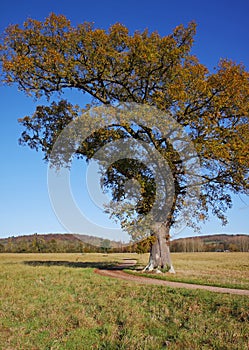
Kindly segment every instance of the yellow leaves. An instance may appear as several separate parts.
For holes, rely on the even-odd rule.
[[[193,38],[196,32],[196,23],[193,21],[188,24],[187,28],[186,28],[182,25],[177,26],[174,30],[173,34],[173,38],[175,39],[178,44],[178,47],[180,47],[180,50],[187,53],[190,49],[193,43]],[[184,42],[184,46],[183,44]]]
[[[128,29],[120,23],[116,23],[106,31],[102,29],[94,29],[92,23],[85,23],[76,27],[72,27],[70,22],[65,16],[52,14],[42,22],[29,18],[24,24],[24,29],[14,26],[9,27],[5,39],[5,44],[3,50],[7,56],[7,62],[4,66],[5,72],[14,81],[20,83],[20,87],[25,90],[36,89],[35,94],[39,95],[44,87],[46,91],[60,90],[59,80],[72,87],[81,82],[80,88],[91,93],[91,89],[86,82],[94,81],[94,96],[105,103],[110,95],[115,99],[140,101],[143,97],[140,90],[145,94],[144,98],[151,97],[152,103],[159,102],[156,86],[160,84],[160,89],[168,89],[168,80],[172,80],[171,89],[168,94],[170,99],[176,99],[187,100],[180,74],[181,66],[178,73],[174,71],[179,64],[181,53],[179,46],[190,46],[192,29],[181,27],[173,39],[172,35],[161,38],[157,32],[149,33],[147,29],[143,33],[137,32],[130,36]],[[174,62],[174,70],[166,68],[170,62]],[[154,86],[155,102],[149,90]],[[160,106],[166,106],[163,97],[160,101]],[[131,91],[136,91],[136,96],[131,97]],[[29,74],[29,80],[24,78]]]
[[[44,90],[48,91],[61,90],[63,86],[76,87],[88,92],[101,102],[122,101],[133,101],[152,104],[163,110],[171,110],[175,108],[179,116],[185,119],[185,123],[199,123],[198,114],[202,114],[202,123],[210,127],[217,122],[218,118],[213,119],[204,117],[209,114],[217,115],[227,113],[223,108],[229,108],[229,113],[248,114],[249,106],[248,97],[249,93],[248,74],[242,68],[228,61],[221,61],[217,74],[208,75],[208,69],[199,63],[197,58],[187,54],[192,44],[196,25],[191,22],[187,28],[181,26],[177,27],[172,35],[162,37],[156,32],[151,33],[147,30],[129,35],[128,29],[120,23],[116,23],[107,30],[99,29],[94,29],[92,23],[85,23],[72,28],[70,21],[64,16],[52,14],[43,22],[31,19],[26,20],[23,30],[17,24],[8,28],[0,57],[3,63],[3,69],[10,82],[18,82],[23,90],[33,89],[37,95]]]
[[[30,74],[33,69],[34,63],[32,59],[28,57],[20,55],[15,56],[12,60],[9,60],[5,58],[2,61],[2,65],[3,69],[5,72],[5,81],[8,83],[13,83],[15,80],[15,75],[23,76],[24,78],[25,74]]]
[[[71,24],[70,20],[67,19],[66,16],[62,15],[56,15],[55,13],[51,13],[45,21],[44,24],[44,26],[53,25],[56,27],[60,28],[69,27]]]
[[[218,177],[219,186],[223,189],[227,184],[235,189],[244,187],[243,176],[249,164],[249,135],[248,124],[249,102],[249,74],[241,66],[225,60],[221,62],[216,73],[210,74],[205,66],[199,63],[197,58],[189,54],[195,31],[195,24],[191,22],[187,28],[181,26],[177,27],[172,35],[161,37],[157,32],[151,33],[147,30],[129,35],[128,29],[119,23],[114,24],[109,30],[95,29],[91,23],[85,23],[74,28],[66,17],[52,14],[44,22],[28,19],[22,29],[17,25],[9,27],[6,32],[4,44],[0,48],[0,55],[5,81],[10,83],[17,82],[22,90],[34,93],[39,98],[44,93],[48,98],[56,91],[61,91],[66,87],[79,89],[92,95],[96,101],[106,104],[113,104],[132,101],[143,104],[152,111],[145,113],[145,119],[134,127],[134,110],[129,119],[120,117],[119,124],[112,128],[105,127],[113,122],[111,112],[106,116],[101,112],[95,119],[97,132],[89,134],[89,138],[82,145],[81,154],[90,158],[99,147],[110,141],[134,137],[154,145],[169,165],[178,187],[185,186],[186,180],[178,151],[174,149],[174,144],[163,139],[160,130],[167,130],[171,133],[167,119],[167,113],[171,114],[175,120],[183,126],[194,144],[205,173],[204,182],[206,186],[208,176]],[[34,118],[21,120],[28,131],[33,130],[39,133],[35,142],[28,132],[23,134],[23,142],[28,144],[31,148],[41,146],[47,158],[59,131],[80,113],[64,103],[47,108],[38,109]],[[116,163],[116,168],[121,174],[135,177],[140,185],[140,193],[143,198],[137,208],[137,214],[148,212],[154,199],[155,188],[153,182],[140,164],[127,161]],[[93,119],[89,112],[89,123],[81,124],[79,117],[76,130],[90,131]],[[210,196],[206,187],[206,195],[215,200],[216,185],[210,180]],[[165,121],[160,121],[151,105],[165,112]],[[179,207],[187,209],[189,202],[184,200]],[[67,141],[73,139],[73,130],[69,129]],[[146,129],[142,127],[144,121],[151,126]],[[215,206],[216,214],[220,215]],[[206,203],[201,205],[206,209]],[[200,215],[199,220],[205,219]],[[115,173],[109,173],[114,177]]]
[[[123,25],[120,23],[116,23],[110,27],[108,31],[111,37],[116,37],[114,38],[120,37],[124,37],[128,36],[129,32],[128,28]]]
[[[19,118],[18,121],[20,123],[22,123],[30,121],[30,117],[28,116],[23,117],[25,118]]]
[[[207,159],[220,162],[222,165],[226,164],[231,166],[244,166],[248,167],[249,161],[249,150],[248,125],[240,125],[236,127],[232,128],[220,128],[216,127],[210,123],[207,129],[204,137],[200,139],[201,140],[194,145],[198,154]],[[240,131],[242,127],[243,132]]]
[[[33,19],[30,18],[28,19],[24,22],[24,28],[28,29],[28,28],[32,27],[34,31],[35,30],[41,30],[41,29],[43,25],[44,24],[40,21]]]
[[[236,106],[244,109],[247,114],[249,106],[249,74],[244,69],[242,65],[236,65],[234,62],[226,60],[222,60],[219,64],[217,73],[214,74],[209,77],[209,83],[212,88],[220,92],[218,96],[217,96],[215,100],[218,105],[219,102],[219,106],[228,108],[232,108]]]
[[[46,64],[49,68],[50,70],[54,65],[54,68],[59,69],[59,65],[65,65],[66,63],[65,59],[58,51],[53,48],[51,48],[45,53],[44,54],[43,58],[44,64]]]
[[[204,221],[206,218],[204,214],[199,214],[199,220]]]

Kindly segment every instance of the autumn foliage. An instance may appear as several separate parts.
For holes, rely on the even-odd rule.
[[[0,57],[3,83],[10,84],[16,83],[20,89],[39,99],[44,95],[49,99],[56,96],[57,101],[53,101],[50,106],[38,106],[32,117],[25,117],[21,121],[25,129],[21,141],[33,148],[41,148],[48,160],[55,141],[63,128],[89,107],[82,109],[60,98],[60,93],[69,87],[91,95],[95,104],[114,105],[118,102],[143,104],[155,107],[170,114],[174,119],[187,133],[197,152],[202,170],[198,183],[201,188],[198,208],[192,215],[198,221],[208,218],[209,209],[225,223],[225,209],[231,206],[231,192],[248,194],[249,132],[248,116],[249,112],[249,75],[244,66],[223,58],[212,73],[190,53],[196,28],[195,23],[191,23],[186,27],[179,25],[170,35],[162,36],[156,32],[151,33],[147,30],[130,34],[126,27],[118,23],[111,26],[108,30],[96,29],[90,22],[73,26],[65,16],[52,14],[43,22],[28,18],[22,27],[13,24],[7,28],[2,41]],[[179,154],[166,144],[156,129],[157,125],[150,130],[142,125],[120,125],[103,128],[88,141],[90,146],[80,149],[78,155],[92,158],[91,150],[104,142],[122,137],[131,138],[135,135],[137,139],[146,142],[156,148],[169,164],[175,181],[175,199],[173,213],[167,218],[169,227],[174,224],[175,216],[183,209],[185,189],[184,170],[179,160]],[[143,198],[148,210],[154,195],[150,180],[138,163],[132,167],[141,184],[145,182]],[[117,186],[116,177],[126,175],[123,169],[129,168],[130,162],[123,164],[117,162],[105,183],[113,187],[114,198],[122,188]]]

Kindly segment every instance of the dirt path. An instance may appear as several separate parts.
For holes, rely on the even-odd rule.
[[[198,289],[206,290],[208,291],[222,293],[241,295],[249,296],[249,290],[237,289],[219,287],[202,285],[185,283],[181,282],[175,282],[157,279],[141,276],[132,275],[124,272],[123,269],[133,266],[137,262],[134,260],[126,260],[121,264],[117,265],[117,269],[111,270],[102,270],[96,269],[95,272],[100,275],[114,278],[118,278],[124,280],[141,284],[159,285],[164,286],[175,288]]]

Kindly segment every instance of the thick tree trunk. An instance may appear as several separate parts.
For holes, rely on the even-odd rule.
[[[161,223],[158,223],[154,225],[152,234],[155,238],[155,240],[153,244],[152,245],[150,253],[149,262],[147,266],[146,266],[144,270],[148,270],[151,271],[155,269],[159,271],[161,270],[159,269],[168,269],[168,272],[173,273],[175,273],[170,256],[169,241],[170,236],[169,235],[169,230],[166,225]]]

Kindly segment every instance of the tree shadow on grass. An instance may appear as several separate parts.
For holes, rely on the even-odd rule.
[[[81,262],[75,261],[77,262],[65,261],[42,261],[36,260],[38,261],[24,261],[24,264],[27,265],[35,267],[40,266],[49,266],[47,267],[56,266],[61,266],[73,268],[91,268],[100,269],[117,270],[121,270],[129,268],[130,267],[125,265],[127,264],[121,265],[119,265],[115,262]]]

